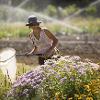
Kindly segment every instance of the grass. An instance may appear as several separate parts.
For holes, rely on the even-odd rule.
[[[73,23],[73,25],[74,25],[81,28],[82,29],[84,29],[82,30],[91,34],[96,35],[100,34],[100,26],[99,28],[100,24],[100,18],[93,18],[91,17],[85,18],[79,17],[81,18],[77,18],[73,19],[71,23]]]
[[[29,31],[27,27],[24,27],[26,26],[22,23],[1,23],[0,32],[0,38],[5,38],[10,37],[8,38],[13,37],[24,37],[28,35],[26,34],[30,32]]]
[[[27,37],[29,32],[30,32],[30,28],[29,30],[28,27],[25,26],[25,23],[0,23],[0,38],[6,38],[21,37]],[[100,34],[100,26],[99,28],[100,24],[100,18],[94,18],[90,17],[86,18],[78,17],[76,18],[74,18],[69,21],[70,24],[74,26],[76,26],[80,29],[81,29],[85,32],[89,33],[91,36],[91,34],[96,35]],[[51,22],[45,23],[45,25],[50,31],[54,33],[59,34],[59,33],[61,34],[65,33],[63,34],[69,34],[69,33],[73,34],[77,34],[78,32],[75,31],[70,29],[63,26],[59,23],[59,24],[54,21],[55,22]],[[64,22],[65,23],[67,24],[68,23],[66,19]]]

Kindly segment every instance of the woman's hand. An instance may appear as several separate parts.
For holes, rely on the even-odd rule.
[[[26,51],[25,56],[28,56],[33,55],[31,53],[27,52]]]
[[[43,54],[41,55],[44,57],[50,57],[52,54],[52,50],[49,50],[47,51]]]

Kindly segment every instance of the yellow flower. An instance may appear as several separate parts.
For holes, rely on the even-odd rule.
[[[81,100],[83,98],[80,96],[79,95],[78,100]]]
[[[80,97],[83,98],[87,96],[85,94],[81,94]]]
[[[93,98],[91,97],[87,97],[86,100],[93,100]]]
[[[84,86],[87,91],[91,91],[90,86],[88,85],[84,85]]]
[[[87,96],[84,94],[79,94],[81,95],[75,94],[73,95],[79,100],[81,100]]]
[[[68,100],[72,100],[74,98],[70,97],[72,98],[68,98]]]
[[[55,96],[59,96],[60,94],[60,92],[56,92],[55,95]]]
[[[78,94],[74,94],[75,97],[79,97],[79,95]]]
[[[89,85],[85,85],[83,86],[87,89],[89,89]]]
[[[56,100],[60,100],[59,96],[60,94],[60,92],[56,92],[58,93],[55,93]]]

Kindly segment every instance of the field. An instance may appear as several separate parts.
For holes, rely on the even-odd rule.
[[[44,27],[46,27],[52,32],[57,35],[61,34],[64,35],[62,34],[67,35],[74,35],[81,34],[81,33],[86,32],[87,34],[94,35],[99,35],[100,33],[100,26],[99,28],[100,24],[100,20],[99,18],[95,18],[94,20],[94,18],[90,18],[90,17],[86,19],[85,19],[81,17],[77,18],[74,18],[76,19],[70,21],[70,22],[67,22],[67,20],[65,20],[66,26],[67,24],[68,23],[68,25],[72,25],[69,27],[73,26],[71,27],[75,26],[80,29],[82,30],[80,34],[80,32],[77,32],[77,31],[70,28],[67,28],[64,24],[64,27],[60,21],[60,23],[56,22],[55,21],[55,20],[49,24],[49,22],[47,23],[41,24],[42,27],[46,26]],[[0,36],[1,40],[3,38],[10,38],[17,37],[15,38],[20,37],[18,38],[23,37],[27,37],[29,32],[30,32],[30,28],[29,30],[28,27],[25,26],[25,23],[18,22],[16,23],[0,23],[1,24],[0,27],[1,25],[0,30]]]

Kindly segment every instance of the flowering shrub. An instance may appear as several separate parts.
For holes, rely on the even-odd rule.
[[[8,93],[7,95],[9,96],[7,97],[15,100],[29,100],[27,99],[35,97],[36,94],[35,91],[39,86],[39,85],[43,80],[43,73],[41,69],[42,68],[37,67],[36,69],[29,72],[24,75],[23,75],[13,84],[12,88]]]
[[[10,97],[16,97],[16,99],[18,100],[20,99],[21,100],[22,97],[22,100],[29,100],[29,98],[36,98],[37,95],[39,96],[38,100],[99,100],[100,98],[100,88],[99,69],[100,66],[91,62],[92,61],[86,60],[82,61],[80,57],[78,56],[53,56],[52,59],[48,59],[45,63],[46,64],[38,67],[34,70],[27,73],[17,80],[14,84],[11,90],[8,95]],[[18,97],[19,97],[18,99],[17,98]],[[38,99],[34,99],[36,100]]]

